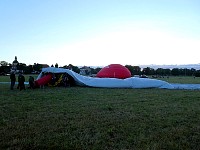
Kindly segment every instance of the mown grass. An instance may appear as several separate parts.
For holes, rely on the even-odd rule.
[[[14,90],[9,90],[9,85],[3,84],[0,88],[0,149],[199,149],[200,145],[200,92],[197,90],[176,90],[154,89],[117,89],[95,88],[86,88],[80,87],[62,88],[62,87],[38,89],[32,90],[28,89],[24,91]]]
[[[0,82],[10,82],[10,76],[0,76]],[[26,83],[27,81],[28,83],[29,75],[24,75]],[[34,74],[35,75],[30,75],[33,76],[36,81],[38,75]],[[16,73],[16,81],[18,81],[18,76]]]
[[[168,82],[171,83],[175,83],[190,84],[200,84],[200,78],[199,77],[185,76],[171,76],[168,78],[166,77],[162,78],[158,78],[159,80],[163,80]]]

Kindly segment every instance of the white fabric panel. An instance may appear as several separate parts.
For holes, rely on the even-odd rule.
[[[173,89],[174,87],[170,84],[164,81],[154,79],[142,78],[133,77],[125,79],[109,78],[103,78],[91,77],[83,76],[72,71],[68,69],[64,69],[60,68],[48,67],[50,68],[43,68],[42,71],[38,77],[39,80],[40,76],[41,78],[42,72],[47,73],[67,73],[73,77],[77,85],[94,87],[113,88],[162,88]]]
[[[84,86],[96,87],[109,88],[156,88],[175,89],[183,89],[196,90],[194,89],[200,90],[200,84],[171,84],[167,82],[160,80],[155,79],[143,78],[133,77],[125,79],[109,78],[103,78],[91,77],[83,76],[72,71],[73,70],[58,68],[51,67],[47,68],[43,68],[37,79],[41,78],[42,76],[42,72],[47,73],[45,72],[54,73],[67,73],[73,77],[77,85]]]

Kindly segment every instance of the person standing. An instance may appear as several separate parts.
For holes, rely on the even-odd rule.
[[[63,80],[64,87],[68,87],[69,85],[69,79],[66,73],[65,75],[64,73],[63,77],[62,81]]]
[[[31,89],[34,89],[34,77],[33,76],[29,76],[29,85]]]
[[[11,84],[10,89],[13,90],[16,80],[15,73],[13,71],[10,75]]]
[[[25,78],[20,72],[18,78],[18,83],[20,91],[24,89],[25,91],[25,84],[24,86]]]

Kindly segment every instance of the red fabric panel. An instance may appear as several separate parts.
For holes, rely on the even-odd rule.
[[[52,74],[47,74],[49,75],[46,75],[39,79],[35,81],[35,85],[37,86],[44,85],[48,83],[52,80]]]
[[[112,64],[103,68],[97,73],[96,77],[103,78],[116,78],[123,79],[131,77],[131,74],[129,70],[125,67],[119,64]]]

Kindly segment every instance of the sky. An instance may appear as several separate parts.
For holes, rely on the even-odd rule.
[[[60,66],[71,64],[78,66],[105,66],[110,64],[135,65],[142,65],[155,64],[159,65],[180,64],[200,64],[200,0],[0,0],[0,61],[6,61],[11,64],[16,55],[19,62],[29,65],[36,63],[52,65],[58,64]]]

